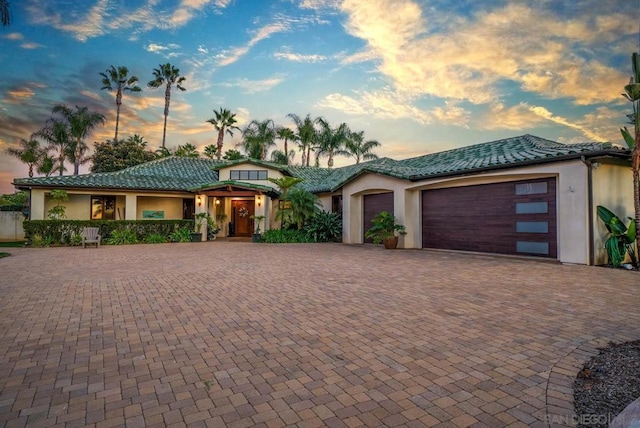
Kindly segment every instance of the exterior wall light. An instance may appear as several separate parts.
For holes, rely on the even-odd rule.
[[[256,199],[258,207],[261,207],[262,201],[262,196],[258,195]]]
[[[197,195],[196,198],[197,204],[199,207],[202,206],[202,197],[201,195]]]

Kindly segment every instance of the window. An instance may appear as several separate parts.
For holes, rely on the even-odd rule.
[[[526,202],[524,203],[516,203],[516,214],[537,214],[548,213],[548,202]]]
[[[268,170],[230,170],[230,180],[266,180],[268,176]]]
[[[342,203],[342,195],[336,195],[332,196],[332,212],[337,213],[342,217],[343,208]]]
[[[548,222],[546,221],[536,222],[520,221],[516,221],[516,233],[549,233]]]
[[[91,196],[91,220],[115,220],[116,200],[115,196]]]
[[[545,194],[548,193],[547,186],[547,181],[543,182],[525,183],[515,184],[515,195],[520,195]]]

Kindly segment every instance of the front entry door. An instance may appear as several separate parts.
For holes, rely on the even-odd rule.
[[[254,200],[232,200],[232,215],[235,233],[235,236],[244,236],[248,237],[253,235],[253,219],[250,217],[254,215]]]

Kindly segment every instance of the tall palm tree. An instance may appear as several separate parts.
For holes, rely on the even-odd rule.
[[[203,154],[208,158],[212,159],[217,156],[216,155],[218,151],[218,150],[217,146],[213,144],[208,144],[210,145],[205,146],[203,150]]]
[[[58,153],[57,164],[51,171],[58,171],[60,176],[62,176],[66,170],[64,163],[67,159],[68,149],[67,147],[71,144],[71,140],[67,123],[57,118],[50,118],[44,128],[41,129],[33,135],[42,138],[48,143],[48,149],[54,150]]]
[[[101,90],[107,90],[111,92],[115,89],[116,93],[115,101],[117,110],[116,115],[116,121],[114,141],[117,141],[118,133],[120,110],[122,102],[122,97],[124,92],[140,92],[142,89],[137,84],[138,80],[138,76],[128,76],[129,70],[124,66],[117,67],[112,66],[104,72],[99,73],[102,78],[102,86]]]
[[[79,165],[83,165],[89,162],[93,158],[89,154],[89,146],[83,141],[79,142],[81,143],[75,143],[67,147],[67,157],[74,165],[74,170],[78,171]],[[74,172],[75,176],[79,172]],[[79,150],[78,148],[78,144],[79,144]],[[78,167],[75,166],[78,165]]]
[[[81,162],[83,155],[86,150],[86,144],[83,140],[89,136],[97,125],[105,123],[105,116],[99,113],[89,111],[87,107],[82,107],[76,106],[74,110],[64,104],[60,104],[53,107],[52,112],[55,114],[59,114],[67,125],[70,139],[73,149],[74,175],[78,175]]]
[[[11,23],[11,17],[9,1],[7,0],[0,0],[0,21],[2,22],[2,26],[5,27],[10,25]]]
[[[371,160],[378,159],[378,156],[372,152],[373,149],[382,145],[376,140],[370,140],[364,141],[364,131],[359,132],[351,132],[349,135],[345,145],[345,150],[348,154],[356,159],[356,164],[359,164],[361,160]]]
[[[178,145],[174,153],[174,156],[181,157],[193,158],[197,158],[200,156],[197,150],[196,146],[190,143],[186,143],[183,145]]]
[[[171,88],[174,84],[179,91],[185,91],[183,84],[186,79],[184,76],[180,76],[179,69],[173,66],[169,63],[164,64],[160,64],[158,69],[153,69],[154,79],[148,82],[148,86],[152,88],[158,88],[163,85],[165,85],[165,97],[164,120],[163,133],[162,148],[165,148],[167,118],[169,114],[169,110],[171,93]]]
[[[297,142],[302,154],[302,166],[309,166],[311,155],[311,151],[317,140],[317,130],[315,126],[319,123],[320,118],[313,119],[312,120],[309,113],[304,119],[302,119],[294,113],[286,115],[293,120],[297,128],[295,132]]]
[[[220,160],[222,155],[223,141],[225,132],[231,136],[233,136],[233,130],[240,130],[236,125],[237,121],[235,118],[236,114],[230,112],[230,110],[220,107],[219,111],[214,110],[214,117],[206,121],[214,126],[214,128],[218,131],[217,142],[217,160]]]
[[[285,160],[285,164],[289,165],[289,158],[288,141],[296,141],[296,136],[294,132],[290,128],[284,127],[279,127],[276,134],[278,139],[284,140],[284,148],[282,153],[285,155],[283,159]]]
[[[41,154],[41,158],[36,166],[36,170],[39,174],[43,174],[48,177],[60,169],[60,166],[56,163],[56,159],[52,156],[50,156],[48,152],[45,148]]]
[[[623,96],[632,103],[633,110],[633,114],[629,115],[630,121],[634,126],[634,134],[632,135],[625,126],[621,131],[624,139],[631,151],[633,183],[634,204],[636,233],[636,242],[640,242],[640,145],[640,58],[638,53],[632,53],[632,68],[633,74],[628,85],[625,86],[625,92]]]
[[[7,149],[8,154],[17,158],[28,166],[28,171],[29,177],[33,177],[34,173],[34,167],[36,167],[42,155],[42,151],[40,147],[40,143],[36,140],[32,138],[28,140],[20,138],[20,148],[14,148],[12,147]]]
[[[328,159],[327,167],[332,168],[334,164],[334,155],[348,155],[348,152],[344,148],[351,132],[350,131],[346,123],[341,123],[337,128],[332,128],[328,122],[324,119],[320,119],[319,121],[321,129],[318,138],[318,157],[326,156]]]
[[[268,149],[275,145],[276,133],[276,127],[272,119],[267,119],[262,121],[254,120],[249,123],[243,130],[243,146],[247,155],[251,158],[265,160]]]

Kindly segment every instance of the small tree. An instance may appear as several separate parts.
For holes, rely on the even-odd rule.
[[[62,205],[62,202],[65,202],[69,200],[69,196],[65,190],[52,190],[50,196],[53,201],[58,203],[57,205],[48,211],[48,218],[54,220],[66,218],[66,207]]]

